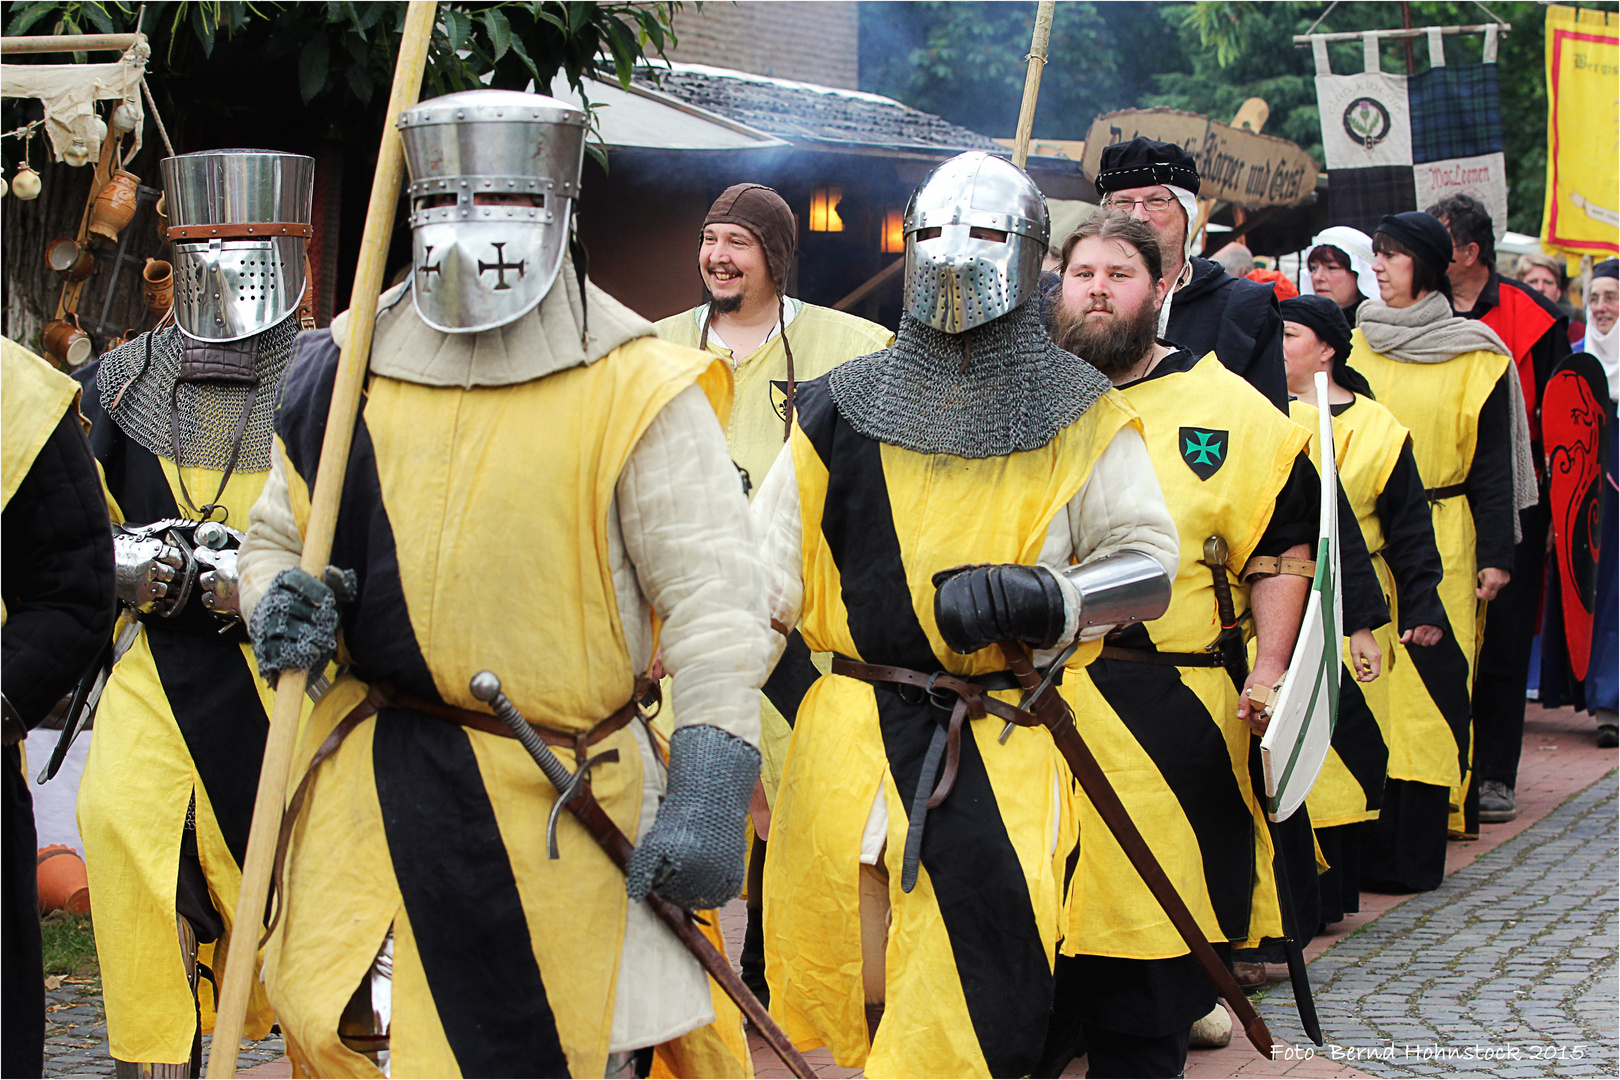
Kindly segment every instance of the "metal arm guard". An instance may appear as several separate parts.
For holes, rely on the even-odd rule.
[[[1170,604],[1173,580],[1157,559],[1141,551],[1125,551],[1092,562],[1065,568],[1062,572],[1063,581],[1075,590],[1079,616],[1070,635],[1091,626],[1124,624],[1155,619],[1163,615]]]

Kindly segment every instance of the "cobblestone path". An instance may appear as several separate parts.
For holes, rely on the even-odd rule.
[[[107,1040],[107,1032],[99,979],[68,977],[56,989],[47,991],[47,1025],[45,1045],[46,1075],[50,1077],[110,1077],[115,1074]],[[243,1041],[238,1068],[245,1068],[274,1060],[285,1052],[280,1035],[273,1035],[256,1043]],[[211,1037],[205,1035],[203,1042],[205,1063]]]
[[[1407,900],[1317,958],[1309,967],[1327,1047],[1312,1048],[1301,1030],[1287,983],[1268,989],[1264,1012],[1274,1034],[1300,1049],[1384,1077],[1460,1075],[1515,1077],[1620,1076],[1617,1036],[1617,777],[1612,771],[1524,832],[1446,879],[1440,889]]]

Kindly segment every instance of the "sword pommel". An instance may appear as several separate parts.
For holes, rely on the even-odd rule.
[[[1229,555],[1228,546],[1225,538],[1217,534],[1209,537],[1204,541],[1202,562],[1208,566],[1225,565]]]
[[[485,670],[479,672],[470,680],[469,689],[474,698],[487,703],[493,703],[497,697],[501,696],[501,682],[498,676],[492,671]]]

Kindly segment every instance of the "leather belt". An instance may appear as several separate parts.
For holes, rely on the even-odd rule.
[[[333,755],[353,730],[384,708],[394,707],[506,738],[517,738],[508,727],[493,715],[426,700],[396,689],[387,683],[379,682],[369,686],[367,694],[340,722],[317,749],[285,808],[279,826],[273,865],[272,890],[273,909],[259,946],[263,947],[280,920],[285,860],[292,832],[318,766]],[[575,733],[530,723],[543,742],[573,750],[577,761],[583,760],[587,748],[623,728],[640,714],[638,694],[591,728]],[[637,690],[643,690],[638,679]]]
[[[1464,482],[1435,488],[1425,489],[1425,496],[1430,503],[1465,495],[1467,486]]]
[[[1106,645],[1101,648],[1100,658],[1173,667],[1225,667],[1225,661],[1219,653],[1176,653],[1156,652]]]
[[[1019,726],[1044,726],[1041,716],[989,696],[994,689],[1016,689],[1022,685],[1011,672],[1000,672],[971,680],[941,671],[927,673],[899,666],[867,664],[841,656],[833,656],[831,673],[872,683],[919,689],[940,712],[948,712],[950,718],[934,732],[925,755],[917,788],[908,815],[908,831],[902,866],[902,890],[909,893],[915,885],[920,859],[921,840],[927,811],[940,805],[951,792],[959,770],[962,721],[993,715]],[[1053,709],[1067,709],[1058,695],[1048,692],[1037,704],[1037,712],[1043,715]],[[930,794],[929,783],[939,769],[942,755],[945,766]]]

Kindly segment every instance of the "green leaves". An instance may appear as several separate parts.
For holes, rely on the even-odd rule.
[[[301,96],[307,105],[324,89],[330,65],[330,53],[328,41],[324,36],[318,36],[306,43],[299,55],[299,85]]]

